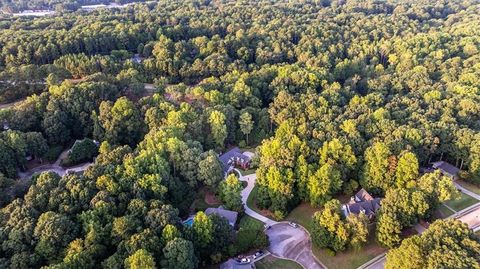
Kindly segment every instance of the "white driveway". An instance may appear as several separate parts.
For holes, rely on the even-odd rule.
[[[306,269],[322,269],[327,268],[316,259],[311,250],[311,243],[310,236],[303,227],[294,228],[286,223],[280,223],[259,214],[247,206],[247,201],[249,196],[255,185],[256,179],[256,174],[252,174],[245,176],[241,176],[239,180],[248,182],[246,187],[242,190],[241,194],[244,205],[245,213],[250,216],[270,226],[270,229],[266,230],[270,243],[268,250],[273,254],[281,258],[285,258],[296,261]],[[240,174],[242,173],[237,170]]]

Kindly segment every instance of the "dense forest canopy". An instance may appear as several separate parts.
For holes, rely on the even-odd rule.
[[[418,170],[436,160],[446,160],[463,170],[462,177],[480,185],[480,3],[474,0],[420,1],[307,0],[297,1],[196,1],[184,0],[135,4],[122,9],[101,9],[90,12],[62,12],[44,18],[4,17],[0,21],[0,113],[0,187],[2,191],[0,217],[0,268],[189,268],[218,263],[226,258],[266,244],[265,235],[252,229],[241,230],[236,234],[223,218],[197,213],[190,228],[180,222],[192,212],[190,207],[199,189],[206,188],[218,194],[228,208],[239,210],[241,183],[231,175],[225,180],[218,154],[237,144],[245,148],[257,146],[258,205],[270,211],[280,220],[302,201],[326,210],[314,216],[318,244],[339,251],[362,244],[367,233],[364,218],[343,220],[336,226],[351,232],[341,242],[328,227],[330,217],[341,218],[335,197],[340,194],[350,195],[361,187],[385,200],[377,224],[377,240],[384,246],[395,247],[401,243],[400,232],[420,219],[429,218],[440,203],[458,195],[449,180],[437,173],[419,175]],[[77,145],[65,162],[87,161],[97,154],[95,161],[83,174],[67,174],[62,177],[50,171],[35,176],[30,181],[18,175],[29,170],[29,159],[54,162],[63,149],[70,148],[76,140],[88,141]],[[0,1],[2,9],[12,11],[41,8],[54,8],[59,4],[73,10],[80,5],[102,3],[107,1],[4,1]],[[465,231],[470,243],[467,256],[479,250],[475,237]],[[401,245],[405,248],[428,239],[422,235]],[[390,255],[401,261],[401,249]],[[466,267],[478,261],[478,257],[468,259]],[[360,236],[352,231],[366,231]]]
[[[142,0],[135,0],[137,1],[129,0],[2,0],[0,3],[0,10],[7,12],[20,12],[26,10],[56,10],[60,11],[73,10],[73,11],[78,9],[82,6],[91,5],[100,5],[102,4],[107,5],[112,3],[121,4],[125,4],[133,2],[146,2]]]

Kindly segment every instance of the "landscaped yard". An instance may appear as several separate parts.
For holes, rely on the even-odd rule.
[[[280,259],[270,255],[266,257],[255,263],[256,268],[259,269],[302,269],[302,266],[295,262],[288,260]]]
[[[247,200],[247,206],[256,212],[269,218],[270,218],[274,219],[273,215],[270,211],[266,210],[262,210],[256,206],[256,198],[258,190],[258,186],[254,186]]]
[[[306,228],[307,230],[311,230],[311,220],[314,213],[320,210],[320,209],[312,207],[310,204],[306,203],[302,203],[290,212],[286,219],[287,220],[295,222]]]
[[[437,210],[439,214],[439,215],[435,217],[442,218],[446,218],[455,213],[444,205],[442,203],[438,208]]]
[[[459,184],[459,185],[472,192],[480,195],[480,187],[468,182],[460,180],[458,180],[455,182]]]
[[[222,204],[214,195],[214,194],[205,188],[201,188],[197,193],[197,197],[194,201],[191,206],[192,211],[196,212],[201,211],[205,211],[207,208],[212,207],[217,207],[221,205]]]
[[[263,224],[262,222],[251,217],[247,215],[246,215],[242,217],[239,222],[239,229],[247,229],[258,230],[262,230],[264,229]]]
[[[367,244],[357,251],[353,250],[349,250],[342,252],[340,252],[333,256],[328,255],[325,249],[320,249],[314,246],[313,246],[312,250],[315,256],[326,266],[330,269],[354,269],[360,266],[370,260],[386,251],[386,249],[379,246],[375,239],[375,231],[371,228]]]
[[[453,210],[458,211],[459,211],[468,207],[474,204],[480,202],[467,194],[460,192],[461,196],[460,199],[456,200],[448,201],[444,203],[453,209]]]

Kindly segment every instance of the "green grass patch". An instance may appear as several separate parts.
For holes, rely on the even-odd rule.
[[[246,176],[249,175],[254,174],[256,173],[256,169],[255,168],[251,168],[246,170],[240,169],[239,169],[242,174],[242,176]]]
[[[361,249],[357,251],[353,250],[348,250],[343,252],[339,252],[334,256],[329,255],[325,249],[321,249],[315,246],[313,246],[312,250],[314,255],[326,266],[330,269],[353,269],[357,268],[370,260],[386,251],[386,249],[379,246],[375,239],[375,233],[373,229],[371,229],[369,235],[368,240],[365,246]]]
[[[301,265],[293,261],[282,259],[277,258],[270,255],[266,257],[255,263],[256,268],[259,269],[302,269]]]
[[[460,199],[457,200],[453,200],[445,202],[446,206],[447,205],[456,211],[459,211],[468,207],[472,205],[477,203],[479,201],[466,194],[461,192],[460,195],[461,193]]]
[[[454,212],[445,206],[446,205],[441,204],[438,208],[439,209],[437,209],[440,214],[439,218],[446,218],[450,216],[455,213],[456,212]]]
[[[258,230],[262,230],[264,229],[263,224],[262,222],[247,215],[246,215],[242,217],[239,222],[239,229],[247,229]]]
[[[311,206],[310,204],[306,203],[302,203],[290,212],[286,219],[287,220],[295,222],[306,228],[306,229],[310,231],[311,229],[311,219],[315,212],[320,211],[320,209]]]
[[[479,194],[480,196],[480,187],[476,185],[469,182],[464,181],[460,180],[457,180],[456,183],[457,183],[461,186],[470,191],[476,194]]]

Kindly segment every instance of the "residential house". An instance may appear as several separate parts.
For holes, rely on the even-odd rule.
[[[366,190],[362,188],[361,190],[354,195],[348,203],[342,206],[342,210],[345,216],[352,214],[359,215],[362,211],[369,219],[373,219],[381,206],[381,198],[375,198],[370,195]]]
[[[234,148],[221,155],[219,158],[222,163],[224,170],[226,174],[230,172],[234,167],[239,167],[243,169],[248,169],[250,166],[252,158],[248,153],[242,153],[240,149],[237,147]]]
[[[229,224],[233,227],[235,227],[237,220],[238,216],[238,212],[234,211],[226,210],[222,208],[218,207],[220,208],[208,208],[205,210],[205,214],[208,216],[215,214],[224,218],[228,220]]]
[[[459,173],[461,170],[453,165],[447,162],[443,161],[439,161],[437,162],[433,162],[431,166],[435,169],[441,170],[439,171],[444,175],[449,177],[454,180],[458,179],[459,177]]]

